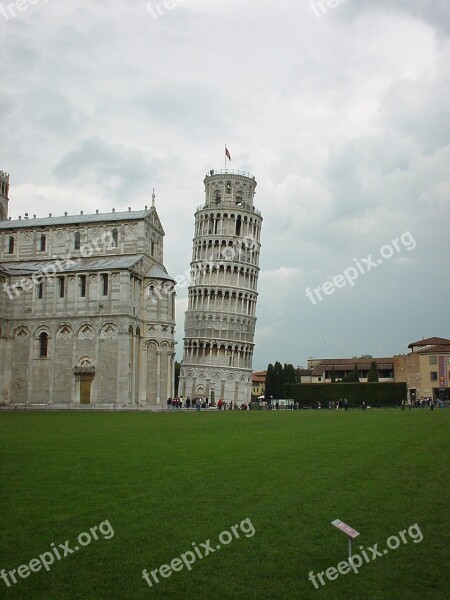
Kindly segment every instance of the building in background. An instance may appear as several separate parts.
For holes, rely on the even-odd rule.
[[[265,391],[266,377],[267,371],[262,371],[258,372],[252,372],[252,399],[257,399],[265,395]]]
[[[175,300],[174,283],[167,273],[163,261],[163,230],[154,205],[146,210],[84,215],[38,218],[8,219],[9,177],[0,171],[0,402],[4,404],[18,403],[53,404],[103,404],[156,405],[174,394],[174,362]]]
[[[372,362],[376,362],[377,367],[379,382],[394,382],[394,369],[392,357],[382,358],[364,357],[358,358],[327,359],[308,359],[308,370],[303,370],[305,374],[301,378],[301,383],[331,383],[333,370],[336,382],[340,381],[354,370],[356,363],[360,382],[367,382],[367,377]]]
[[[251,401],[252,384],[251,378],[256,320],[257,287],[259,272],[260,240],[262,216],[253,203],[257,183],[253,175],[237,171],[212,171],[205,177],[205,202],[196,210],[188,305],[185,322],[184,354],[178,391],[180,395],[190,397],[207,397],[213,402],[222,399],[239,403]]]
[[[433,337],[414,342],[408,345],[411,352],[405,355],[394,355],[394,373],[396,382],[406,382],[408,390],[408,396],[413,401],[428,397],[445,401],[450,401],[450,339]]]

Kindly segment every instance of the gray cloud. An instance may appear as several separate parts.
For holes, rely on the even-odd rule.
[[[286,0],[276,5],[268,0],[226,1],[186,0],[155,21],[146,9],[146,2],[99,0],[88,3],[37,3],[8,23],[0,15],[2,86],[0,93],[2,132],[0,139],[0,169],[11,172],[11,215],[33,210],[42,214],[92,209],[110,210],[112,198],[116,208],[148,205],[152,187],[157,187],[157,207],[166,232],[165,247],[166,265],[173,276],[185,273],[190,261],[195,208],[203,202],[203,175],[211,168],[223,168],[223,144],[227,142],[233,157],[232,167],[253,172],[258,180],[256,204],[264,216],[255,368],[264,368],[270,359],[304,364],[308,356],[400,353],[412,340],[431,335],[450,336],[445,323],[449,293],[448,252],[448,222],[450,175],[449,7],[443,2],[385,0],[375,3],[364,0],[346,0],[317,19],[308,3]],[[417,249],[401,255],[315,306],[305,297],[305,287],[319,285],[408,230],[416,237]],[[183,317],[178,315],[178,350],[181,359]],[[185,306],[186,289],[180,289],[178,306]]]

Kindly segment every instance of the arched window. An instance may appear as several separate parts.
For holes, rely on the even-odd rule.
[[[109,278],[108,274],[101,274],[100,276],[101,282],[101,286],[102,296],[108,296],[109,288]]]
[[[79,283],[80,297],[84,298],[86,297],[87,281],[87,276],[85,275],[80,275],[79,278]]]
[[[112,234],[112,246],[114,247],[118,247],[118,244],[119,234],[117,229],[113,229]]]
[[[75,231],[74,242],[74,250],[80,250],[81,242],[81,234],[78,230],[76,233]]]
[[[43,299],[44,293],[44,282],[41,278],[37,283],[37,298],[39,299]]]
[[[46,250],[46,236],[45,234],[41,234],[40,238],[40,242],[39,247],[40,247],[40,251],[43,252]]]
[[[48,335],[46,332],[42,332],[39,337],[39,354],[40,358],[47,358],[48,354]]]
[[[13,254],[14,252],[15,240],[14,236],[10,236],[9,239],[8,248],[8,252],[9,254]]]

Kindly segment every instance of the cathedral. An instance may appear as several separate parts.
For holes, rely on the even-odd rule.
[[[174,282],[164,267],[163,244],[164,233],[155,206],[155,196],[151,208],[139,211],[101,213],[42,217],[26,214],[15,221],[8,217],[9,191],[9,175],[0,171],[0,404],[101,405],[155,406],[164,403],[174,392],[175,343],[175,299]]]

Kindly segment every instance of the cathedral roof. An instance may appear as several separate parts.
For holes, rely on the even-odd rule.
[[[73,224],[102,223],[121,221],[141,220],[150,215],[156,209],[152,208],[147,210],[135,211],[114,212],[106,213],[90,214],[70,215],[57,217],[35,218],[31,219],[27,218],[21,219],[0,221],[0,230],[23,228],[58,226]]]
[[[58,273],[80,272],[87,271],[103,271],[130,269],[136,267],[140,262],[144,260],[144,255],[140,254],[138,255],[128,255],[105,257],[105,256],[85,258],[68,258],[62,257],[52,260],[30,261],[20,261],[0,263],[0,270],[9,275],[21,275],[28,276],[34,273],[44,272],[48,268],[55,266]],[[154,264],[145,275],[148,278],[175,282],[162,265]]]
[[[176,282],[173,278],[168,275],[167,271],[159,266],[155,264],[149,269],[149,270],[146,274],[146,278],[159,279]]]
[[[0,264],[0,268],[3,268],[9,275],[26,275],[32,273],[38,273],[45,270],[49,267],[53,266],[57,267],[57,272],[91,271],[128,269],[132,268],[139,262],[144,259],[144,255],[123,255],[125,256],[103,257],[81,258],[74,259],[61,257],[53,260],[13,262]],[[56,264],[59,259],[59,265]]]

